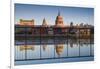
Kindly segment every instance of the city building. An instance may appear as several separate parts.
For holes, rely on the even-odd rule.
[[[35,25],[34,19],[30,20],[28,20],[20,19],[20,24],[15,24],[15,37],[17,37],[19,38],[21,35],[21,39],[23,34],[24,39],[26,35],[29,36],[43,36],[41,37],[48,36],[46,37],[51,36],[63,36],[70,37],[68,36],[72,37],[73,36],[79,38],[77,37],[82,37],[82,38],[86,37],[89,38],[90,36],[90,34],[94,34],[94,26],[82,23],[74,25],[73,21],[72,23],[71,21],[70,26],[66,25],[64,25],[63,17],[61,15],[59,11],[58,14],[55,20],[55,25],[48,25],[47,20],[46,22],[46,18],[43,19],[42,25]],[[14,38],[16,39],[18,38],[16,38]]]
[[[34,25],[34,19],[30,20],[26,20],[20,19],[20,25]]]

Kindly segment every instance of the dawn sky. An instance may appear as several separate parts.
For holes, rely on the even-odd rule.
[[[41,25],[44,18],[45,18],[48,24],[50,25],[54,25],[55,23],[56,16],[58,15],[58,11],[60,11],[60,15],[64,18],[63,19],[65,25],[69,25],[71,21],[72,22],[75,24],[79,24],[82,23],[86,24],[87,23],[93,25],[94,25],[94,10],[93,8],[89,8],[75,7],[69,7],[65,6],[67,7],[63,6],[52,6],[44,5],[46,6],[42,5],[27,4],[15,4],[15,23],[19,23],[19,19],[28,19],[26,20],[30,19],[28,20],[34,19],[35,21],[35,25]]]

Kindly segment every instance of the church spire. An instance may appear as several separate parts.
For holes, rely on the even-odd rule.
[[[43,23],[46,23],[45,17],[43,20]]]
[[[42,26],[47,26],[47,23],[44,17],[43,21]]]

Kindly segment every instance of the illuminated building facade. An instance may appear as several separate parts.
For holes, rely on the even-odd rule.
[[[15,27],[15,35],[19,35],[18,39],[20,36],[20,35],[35,36],[49,36],[47,37],[52,36],[57,36],[72,37],[73,36],[82,38],[86,38],[90,37],[90,34],[94,34],[93,31],[94,31],[94,27],[90,25],[85,25],[84,27],[83,23],[79,25],[74,25],[72,21],[70,24],[70,26],[64,25],[63,18],[60,14],[60,12],[58,12],[58,14],[55,20],[55,25],[48,25],[48,24],[45,18],[43,20],[42,25],[35,25],[34,20],[35,19],[29,20],[20,19],[20,24],[16,24]]]

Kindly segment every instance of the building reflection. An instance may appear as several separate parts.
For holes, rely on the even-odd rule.
[[[38,59],[42,58],[40,59],[45,58],[52,58],[67,57],[82,56],[87,56],[94,55],[93,52],[91,52],[93,49],[93,44],[91,45],[90,39],[68,39],[67,41],[65,40],[59,40],[57,41],[56,39],[56,43],[52,43],[52,40],[49,44],[49,40],[48,43],[46,39],[46,42],[42,39],[43,40],[40,45],[34,45],[36,44],[32,45],[19,45],[14,48],[16,48],[15,51],[16,55],[15,53],[16,57],[16,59],[19,59],[17,60],[22,59],[37,59],[38,57]]]
[[[89,46],[90,42],[90,39],[79,39],[79,42],[80,46],[85,46],[83,45],[88,46]]]
[[[20,47],[20,51],[29,50],[35,51],[33,50],[35,50],[35,46],[31,45],[21,45]]]
[[[70,47],[73,48],[73,43],[70,43]]]
[[[77,39],[69,39],[68,43],[72,49],[74,47],[74,43],[77,47],[79,43],[79,40]]]
[[[79,40],[73,40],[71,39],[68,41],[68,43],[72,49],[74,47],[74,43],[77,47],[79,44],[80,46],[84,46],[84,43],[86,46],[88,46],[88,44],[90,44],[90,40],[89,39],[79,39]],[[23,50],[35,50],[35,46],[34,45],[20,45],[20,51],[23,51]],[[64,45],[64,42],[58,42],[62,44],[58,44],[58,43],[55,46],[57,54],[60,54],[63,51],[63,45]],[[48,42],[46,41],[46,42],[43,41],[43,44],[41,44],[41,46],[44,52],[46,49],[48,45]],[[50,43],[54,45],[54,43]],[[44,44],[45,43],[45,44]]]
[[[62,54],[63,50],[64,49],[63,44],[57,44],[56,46],[55,44],[55,49],[58,56],[60,56]]]
[[[42,45],[43,51],[46,51],[47,45]]]

